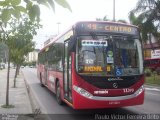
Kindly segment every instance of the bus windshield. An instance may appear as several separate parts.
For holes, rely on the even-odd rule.
[[[77,48],[77,56],[76,65],[78,73],[84,75],[108,76],[124,76],[137,75],[142,74],[143,70],[143,65],[142,56],[141,45],[138,39],[130,38],[132,37],[108,36],[95,36],[95,34],[93,38],[93,36],[82,36],[78,37]]]

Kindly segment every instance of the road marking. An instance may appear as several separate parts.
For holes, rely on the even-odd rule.
[[[160,89],[154,88],[145,88],[145,90],[151,90],[156,91],[160,91]]]
[[[146,92],[146,94],[156,95],[160,95],[159,94],[155,94],[150,92]]]

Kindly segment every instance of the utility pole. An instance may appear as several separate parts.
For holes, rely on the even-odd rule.
[[[58,27],[58,36],[59,34],[59,30],[60,32],[59,28],[61,23],[59,22],[57,23]]]
[[[115,21],[115,0],[113,0],[113,21]]]

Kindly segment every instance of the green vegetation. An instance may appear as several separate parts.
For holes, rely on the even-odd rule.
[[[8,55],[8,64],[7,77],[6,96],[6,105],[4,105],[5,108],[5,106],[9,108],[12,106],[9,103],[9,82],[10,66],[10,62],[12,62],[17,65],[14,82],[14,87],[15,85],[15,80],[18,72],[17,72],[20,67],[24,61],[24,57],[27,53],[32,51],[34,49],[33,36],[37,34],[36,30],[40,28],[40,23],[39,25],[40,19],[40,5],[43,5],[49,7],[47,8],[52,8],[53,12],[55,9],[55,3],[71,11],[71,9],[69,5],[66,1],[67,0],[1,0],[0,3],[0,43],[4,43],[7,47]]]
[[[55,3],[56,3],[61,6],[70,10],[71,12],[71,7],[69,5],[66,1],[67,0],[1,0],[0,3],[0,11],[1,9],[0,16],[0,22],[8,24],[7,23],[8,21],[14,18],[19,19],[20,19],[23,14],[29,15],[27,16],[31,19],[29,20],[36,21],[34,20],[39,21],[40,21],[40,5],[43,5],[49,8],[52,8],[53,11],[55,11]]]
[[[37,33],[36,30],[40,28],[41,26],[40,24],[35,21],[36,22],[31,21],[27,18],[25,17],[21,17],[21,22],[20,22],[16,20],[12,23],[13,28],[14,29],[12,30],[17,32],[14,32],[14,36],[11,36],[11,39],[10,39],[6,42],[10,49],[10,58],[11,62],[13,62],[16,67],[15,75],[14,80],[14,87],[16,87],[16,79],[19,72],[20,67],[25,60],[25,58],[24,58],[28,53],[33,51],[34,49],[35,44],[32,40],[34,35],[38,34]]]
[[[152,46],[151,35],[152,35],[159,40],[160,36],[160,30],[159,32],[160,24],[160,12],[159,14],[160,8],[160,1],[158,0],[138,0],[136,8],[135,8],[130,12],[129,17],[131,23],[138,26],[140,29],[141,34],[143,42],[146,42],[148,39],[149,36],[149,41]]]
[[[145,74],[145,83],[147,84],[151,84],[160,85],[160,73],[159,75],[160,70],[158,69],[157,69],[154,71],[150,70],[152,69],[146,68],[144,72]]]
[[[146,68],[144,72],[146,76],[151,76],[152,72],[151,69]]]
[[[157,73],[152,73],[151,76],[146,76],[145,79],[145,83],[147,84],[151,84],[160,85],[160,75],[155,74]]]
[[[16,106],[12,105],[3,105],[0,107],[5,108],[14,108]]]
[[[121,20],[116,20],[116,21],[108,19],[107,16],[102,17],[104,18],[96,18],[96,21],[112,21],[116,22],[127,23],[127,21],[125,20],[119,19]]]
[[[130,10],[129,18],[130,22],[135,25],[137,25],[140,29],[142,40],[143,43],[146,43],[148,39],[152,48],[154,49],[152,45],[151,36],[151,35],[155,37],[155,39],[159,41],[160,39],[160,30],[159,32],[160,26],[160,12],[159,14],[160,8],[160,1],[158,0],[138,0],[136,7],[131,11]],[[145,77],[146,83],[147,84],[155,84],[160,85],[160,69],[158,69],[155,71],[153,71],[149,69],[145,69],[145,73],[146,79]]]

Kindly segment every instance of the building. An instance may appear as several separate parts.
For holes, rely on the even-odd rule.
[[[26,62],[36,62],[38,59],[38,53],[40,50],[39,49],[35,49],[35,50],[29,53],[26,58]]]
[[[150,44],[149,39],[144,45],[143,43],[144,54],[144,58],[160,58],[160,41],[158,41],[155,37],[151,36],[150,39],[151,39],[151,43]]]

